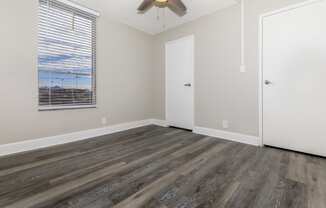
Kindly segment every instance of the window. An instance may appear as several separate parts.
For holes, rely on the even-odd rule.
[[[59,0],[39,0],[39,15],[38,58],[39,99],[39,105],[41,110],[67,108],[90,107],[94,107],[96,103],[95,70],[96,72],[96,17],[97,16],[73,6],[63,3]]]

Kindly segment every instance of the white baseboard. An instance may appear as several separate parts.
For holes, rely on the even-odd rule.
[[[144,120],[138,121],[119,124],[97,129],[93,129],[55,136],[48,137],[31,140],[20,142],[2,145],[0,145],[0,156],[3,156],[23,152],[29,151],[52,146],[57,145],[69,143],[78,141],[92,138],[104,135],[110,134],[135,128],[149,125],[154,124],[156,125],[164,123],[158,120],[151,119],[147,119],[149,120]]]
[[[194,133],[199,134],[205,135],[207,136],[219,138],[223,139],[237,142],[252,145],[257,146],[261,146],[262,144],[261,139],[260,141],[259,137],[231,132],[214,129],[201,127],[195,127],[193,131]]]
[[[93,129],[60,135],[42,138],[20,142],[2,145],[0,145],[0,156],[10,155],[12,154],[29,151],[52,146],[74,142],[97,137],[131,129],[149,125],[155,125],[165,127],[169,126],[166,121],[157,119],[146,119],[148,120],[143,120],[125,123],[110,126],[102,128]],[[219,138],[257,146],[261,145],[261,141],[258,137],[229,132],[218,130],[200,127],[195,127],[193,132],[196,133]]]
[[[155,119],[151,119],[151,124],[164,127],[168,127],[169,126],[167,122],[164,120]]]

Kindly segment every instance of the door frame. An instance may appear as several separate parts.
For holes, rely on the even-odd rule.
[[[263,40],[264,36],[263,31],[263,22],[264,18],[275,15],[280,13],[287,12],[292,10],[310,5],[316,3],[321,2],[326,0],[308,0],[300,3],[298,3],[288,6],[269,12],[263,14],[259,16],[258,27],[259,25],[258,51],[259,49],[259,65],[258,78],[259,88],[258,92],[259,94],[258,98],[259,114],[259,138],[261,142],[261,146],[264,146],[264,141],[263,116],[263,97],[264,89],[263,91],[264,85],[264,80],[263,57]]]
[[[195,126],[195,35],[193,34],[190,35],[184,36],[183,37],[172,40],[166,41],[164,45],[164,47],[165,53],[164,51],[165,57],[165,61],[164,59],[165,67],[165,118],[167,126],[169,126],[169,122],[167,119],[167,105],[168,107],[167,100],[167,85],[168,87],[167,78],[167,45],[173,43],[183,40],[187,40],[188,39],[192,40],[193,44],[193,69],[192,92],[192,103],[193,107],[192,111],[193,116],[192,117],[192,129],[189,130],[194,130]]]

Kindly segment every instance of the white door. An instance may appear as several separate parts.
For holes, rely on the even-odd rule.
[[[263,75],[263,136],[264,144],[299,151],[319,155],[326,156],[326,1],[318,1],[307,4],[263,18],[263,53],[262,57]]]
[[[178,127],[188,129],[193,129],[194,105],[194,38],[193,36],[189,36],[184,38],[166,43],[166,120],[170,126]]]

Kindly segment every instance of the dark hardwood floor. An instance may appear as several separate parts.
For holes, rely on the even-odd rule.
[[[150,208],[277,208],[326,208],[326,159],[272,148],[261,148],[198,135],[183,130],[166,128],[154,126],[148,126],[88,140],[0,158],[0,208],[137,208],[141,207]]]

